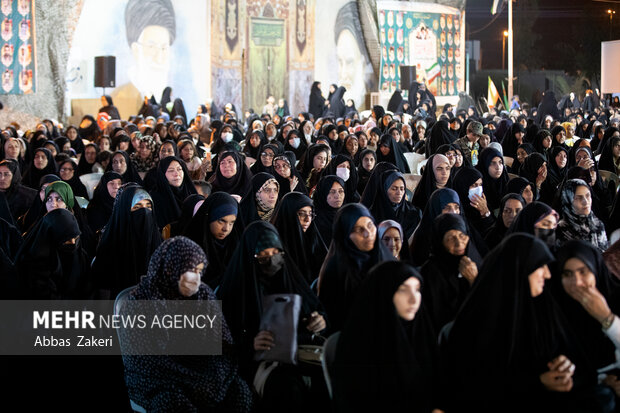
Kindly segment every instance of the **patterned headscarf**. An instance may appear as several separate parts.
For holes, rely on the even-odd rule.
[[[266,221],[269,222],[274,211],[276,207],[270,208],[262,202],[260,195],[262,191],[266,189],[267,186],[271,184],[275,184],[279,191],[279,184],[276,179],[272,178],[265,181],[258,191],[257,191],[255,196],[257,205],[257,210],[258,214],[262,221]]]

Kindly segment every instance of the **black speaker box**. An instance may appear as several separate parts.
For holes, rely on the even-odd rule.
[[[408,90],[412,82],[416,81],[416,66],[408,66],[400,65],[400,90]]]
[[[95,65],[94,86],[106,88],[111,87],[115,87],[115,70],[116,56],[96,56],[95,59]]]

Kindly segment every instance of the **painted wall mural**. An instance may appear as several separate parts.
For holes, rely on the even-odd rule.
[[[36,58],[34,28],[34,13],[33,0],[0,0],[0,25],[1,49],[0,58],[2,75],[1,76],[1,94],[33,94],[36,90]]]

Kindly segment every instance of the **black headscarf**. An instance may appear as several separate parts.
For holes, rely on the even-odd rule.
[[[263,146],[269,143],[268,142],[263,131],[259,129],[249,132],[245,140],[244,153],[249,157],[256,159],[256,162],[259,163],[260,161],[260,154]],[[258,147],[252,147],[250,141],[253,135],[257,135],[260,141]]]
[[[431,127],[430,132],[430,136],[426,139],[425,148],[425,153],[427,158],[436,153],[437,149],[442,145],[447,144],[451,144],[454,139],[450,130],[449,123],[445,120],[439,120]]]
[[[126,151],[118,150],[113,153],[107,166],[106,171],[114,171],[113,166],[113,162],[114,158],[117,154],[121,154],[124,157],[126,165],[126,171],[122,175],[123,183],[128,183],[132,182],[140,185],[142,184],[142,180],[134,164],[131,160]]]
[[[358,290],[365,279],[370,268],[380,262],[394,259],[375,234],[375,241],[372,251],[364,252],[358,249],[349,237],[357,221],[362,217],[368,217],[374,222],[373,217],[366,207],[360,204],[347,204],[340,209],[333,224],[333,239],[319,276],[319,297],[325,308],[335,331],[344,328],[346,318],[350,311]]]
[[[270,180],[278,186],[278,190],[281,191],[281,186],[273,175],[261,171],[252,177],[250,183],[251,187],[249,191],[241,201],[239,207],[239,212],[238,219],[242,228],[246,227],[254,221],[262,219],[257,206],[257,192]],[[268,222],[275,210],[275,205],[273,210],[265,211],[260,211],[267,214],[267,216],[263,215]]]
[[[212,191],[216,192],[220,191],[238,195],[244,197],[248,192],[250,190],[252,173],[245,164],[244,160],[238,152],[234,151],[229,151],[224,153],[219,157],[214,179],[212,183]],[[236,162],[237,171],[235,175],[229,178],[225,178],[220,171],[219,162],[223,161],[226,157],[230,157]]]
[[[594,275],[596,282],[596,288],[603,295],[614,314],[618,314],[620,310],[620,283],[617,278],[610,273],[599,250],[586,240],[570,240],[558,251],[554,274],[551,280],[551,290],[559,305],[574,330],[579,332],[578,337],[582,347],[588,350],[588,355],[593,366],[599,369],[615,362],[615,347],[611,341],[601,329],[601,324],[596,320],[583,308],[582,304],[567,294],[562,284],[564,264],[573,257],[581,260]]]
[[[113,171],[109,171],[104,173],[100,181],[97,185],[93,193],[93,198],[89,203],[87,209],[87,215],[88,223],[94,233],[102,229],[108,221],[112,213],[115,199],[110,196],[107,185],[110,181],[117,179],[122,179],[121,175]]]
[[[397,171],[398,170],[395,165],[389,162],[378,162],[375,166],[369,177],[365,188],[362,194],[360,202],[367,207],[370,208],[375,199],[376,193],[381,187],[381,175],[385,172],[391,170]]]
[[[25,186],[21,184],[21,175],[18,162],[11,159],[5,159],[0,162],[0,166],[5,166],[10,170],[13,176],[11,182],[10,187],[4,191],[14,222],[27,211],[31,205],[35,197],[38,196],[37,190]]]
[[[71,141],[71,147],[79,154],[83,153],[84,145],[82,139],[86,139],[93,142],[100,132],[101,132],[96,120],[93,116],[89,115],[85,115],[80,123],[80,127],[77,131],[78,135],[75,140]],[[90,121],[90,125],[84,128],[81,127],[81,125],[84,120]]]
[[[359,180],[357,189],[359,194],[363,194],[367,184],[369,180],[372,173],[376,167],[377,161],[377,156],[375,152],[371,149],[367,149],[362,150],[359,154],[359,166],[357,167],[357,171]],[[373,170],[369,171],[363,167],[363,160],[368,153],[373,157],[375,161],[375,165],[373,166]]]
[[[381,186],[377,192],[370,210],[377,222],[388,220],[394,220],[400,224],[404,232],[404,239],[408,240],[418,225],[421,219],[421,210],[408,202],[404,193],[400,203],[395,204],[390,201],[387,192],[391,185],[397,180],[401,180],[406,189],[406,183],[404,175],[397,171],[386,171],[381,176]]]
[[[186,166],[182,159],[171,156],[163,159],[159,162],[156,188],[150,192],[155,206],[154,211],[158,226],[161,228],[172,222],[177,221],[181,215],[183,201],[190,195],[196,194],[196,190],[193,184]],[[183,170],[183,181],[180,187],[173,187],[168,181],[166,177],[166,172],[172,161],[177,162]]]
[[[378,162],[388,162],[396,166],[398,170],[404,173],[409,173],[411,172],[408,165],[400,146],[391,135],[386,134],[382,135],[377,145],[377,149],[376,154]],[[380,149],[380,146],[385,146],[389,148],[389,152],[387,155],[383,155]]]
[[[522,211],[517,216],[506,233],[508,235],[517,232],[522,232],[535,235],[534,225],[550,214],[554,214],[559,221],[559,217],[555,211],[545,203],[534,201],[524,207]]]
[[[549,152],[549,161],[547,165],[547,170],[548,172],[546,181],[548,181],[548,185],[557,188],[562,182],[566,176],[568,169],[568,150],[562,145],[558,145],[551,148]],[[564,168],[560,168],[557,164],[555,157],[561,152],[565,152],[567,158],[567,162]]]
[[[45,200],[42,200],[38,193],[33,199],[30,207],[25,214],[19,217],[17,221],[18,225],[24,232],[28,232],[31,226],[47,213],[45,202]],[[57,175],[50,174],[42,177],[40,182],[39,189],[40,191],[44,184],[49,184],[56,181],[62,181]]]
[[[469,257],[479,269],[482,264],[482,260],[470,236],[464,254],[460,256],[454,255],[447,251],[444,245],[444,237],[449,230],[457,230],[466,235],[470,235],[465,220],[458,214],[441,214],[433,221],[433,230],[431,238],[431,254],[429,258],[420,270],[426,282],[423,289],[424,305],[433,324],[434,330],[437,334],[445,324],[453,320],[470,290],[470,283],[460,275],[459,265],[463,255]]]
[[[498,217],[495,222],[495,223],[485,237],[485,240],[488,246],[493,247],[497,245],[502,241],[506,234],[508,230],[504,223],[503,216],[503,211],[507,202],[512,199],[520,202],[522,207],[525,208],[526,204],[522,196],[518,193],[508,193],[502,198],[501,202]]]
[[[60,168],[69,163],[73,169],[73,174],[71,178],[65,182],[70,185],[72,189],[75,196],[79,196],[88,199],[88,194],[87,190],[85,186],[80,179],[77,173],[78,166],[76,162],[71,159],[61,162]]]
[[[338,209],[330,206],[327,201],[327,197],[334,183],[337,182],[345,191],[345,197],[346,195],[345,183],[341,178],[334,175],[329,175],[321,178],[318,183],[315,191],[313,195],[314,205],[316,216],[315,224],[322,238],[327,246],[331,243],[333,235],[333,225]]]
[[[394,295],[407,279],[414,277],[424,286],[422,278],[414,268],[403,262],[393,261],[377,265],[369,272],[367,280],[361,288],[351,310],[351,315],[339,338],[336,352],[333,382],[334,398],[338,411],[347,412],[365,411],[369,405],[378,404],[398,410],[414,412],[430,412],[432,407],[433,375],[437,360],[436,343],[430,331],[430,326],[422,308],[416,314],[412,321],[406,321],[399,316],[393,303]],[[373,325],[373,334],[368,334],[368,325]],[[422,307],[426,298],[422,295]]]
[[[337,175],[337,166],[344,162],[348,162],[350,167],[350,174],[349,178],[345,183],[345,203],[360,202],[360,196],[357,190],[359,179],[353,160],[349,156],[342,154],[338,154],[326,165],[321,174],[322,177],[330,175]]]
[[[158,356],[124,355],[125,377],[131,399],[150,411],[168,410],[172,406],[185,411],[198,410],[249,411],[252,403],[252,394],[247,384],[239,377],[236,361],[230,351],[233,341],[230,330],[224,319],[221,326],[222,355],[214,356]],[[165,241],[154,253],[146,275],[129,295],[129,300],[158,300],[164,308],[166,300],[216,300],[214,292],[203,282],[196,293],[189,298],[180,294],[178,286],[180,276],[187,271],[191,271],[199,264],[207,264],[207,259],[198,245],[185,237],[175,237]],[[166,335],[166,341],[159,345],[174,346],[169,341],[179,340],[173,332]],[[202,336],[192,338],[198,340],[210,341],[211,330]],[[120,330],[127,336],[126,340],[131,340],[132,329]],[[214,316],[223,318],[222,312],[216,312]]]
[[[331,149],[328,145],[322,144],[313,144],[309,146],[304,156],[300,161],[298,165],[298,169],[304,181],[304,184],[306,184],[314,167],[313,164],[314,158],[317,154],[321,152],[325,152],[326,156],[330,155]]]
[[[308,193],[304,180],[300,173],[295,167],[296,161],[295,153],[288,151],[274,157],[273,166],[274,171],[273,175],[279,184],[278,203],[283,197],[283,196],[290,192],[299,192],[304,194]],[[288,161],[290,168],[290,174],[288,178],[281,175],[275,169],[275,161],[280,160]],[[291,180],[293,177],[297,177],[297,183],[293,189],[291,189]],[[296,129],[294,133],[297,133]]]
[[[502,143],[503,153],[505,155],[516,159],[517,153],[517,149],[520,144],[516,137],[516,133],[523,133],[522,142],[525,142],[525,128],[519,123],[515,121],[503,137]]]
[[[80,176],[86,174],[93,173],[93,167],[97,161],[96,160],[92,163],[87,162],[85,154],[82,154],[75,172],[75,176]],[[93,147],[98,155],[99,153],[99,146],[94,143],[90,143],[84,146],[84,150],[88,147]]]
[[[598,166],[599,170],[605,170],[610,172],[617,173],[617,169],[615,164],[615,160],[613,154],[613,149],[614,145],[620,144],[620,137],[611,137],[601,151],[601,155],[599,159]]]
[[[44,175],[53,174],[57,174],[56,164],[51,152],[49,149],[41,147],[35,150],[34,149],[33,158],[30,165],[28,169],[24,174],[22,180],[22,184],[28,187],[33,189],[37,189],[40,181]],[[38,152],[43,153],[47,159],[47,164],[43,169],[39,169],[35,167],[34,160],[34,155]]]
[[[301,133],[296,129],[292,129],[288,134],[286,140],[284,144],[284,150],[289,151],[295,154],[296,159],[302,159],[308,148],[308,145],[306,140],[302,133]],[[291,138],[299,138],[299,144],[297,148],[293,147],[290,143]],[[295,165],[292,166],[295,168]]]
[[[85,299],[90,298],[91,287],[86,256],[80,245],[79,238],[73,249],[65,249],[64,243],[80,235],[79,227],[76,219],[69,210],[61,208],[49,212],[30,230],[16,256],[15,262],[19,273],[21,288],[20,295],[28,299]]]
[[[203,282],[207,283],[210,287],[215,288],[220,284],[222,275],[223,275],[241,236],[242,230],[242,224],[239,219],[239,205],[235,199],[230,195],[224,192],[214,192],[204,202],[193,217],[186,229],[184,235],[191,239],[199,245],[207,255],[209,263],[205,270],[203,277]],[[236,215],[237,219],[232,230],[225,239],[219,240],[214,237],[210,229],[210,224],[227,215]]]
[[[110,296],[114,297],[125,288],[137,284],[141,276],[146,273],[151,254],[158,247],[162,240],[153,211],[147,208],[141,208],[132,212],[133,200],[137,191],[142,191],[143,195],[148,195],[141,187],[135,184],[129,184],[119,189],[111,216],[103,231],[92,267],[93,278],[98,288],[110,291]],[[157,208],[156,204],[153,208]]]
[[[427,202],[432,194],[437,189],[437,183],[434,171],[433,164],[435,158],[440,157],[445,158],[445,161],[449,164],[448,158],[440,154],[433,154],[428,160],[422,174],[421,179],[415,189],[411,203],[421,209],[425,208]],[[450,182],[449,178],[446,187],[448,187]]]
[[[504,164],[503,157],[501,153],[495,149],[488,147],[481,151],[477,168],[482,173],[483,179],[483,187],[489,209],[489,210],[493,211],[499,208],[500,203],[509,179],[507,170]],[[498,178],[492,178],[489,174],[488,169],[492,161],[495,157],[499,157],[502,162],[503,168],[501,176]]]
[[[547,157],[547,149],[544,147],[543,142],[546,138],[551,136],[550,132],[546,129],[540,129],[537,133],[532,143],[537,153],[541,154],[545,159],[546,161]],[[553,138],[551,138],[552,140],[553,142]]]
[[[184,234],[194,215],[194,212],[199,202],[203,202],[205,199],[205,197],[199,194],[193,194],[186,197],[182,204],[181,209],[181,214],[178,220],[171,223],[170,228],[170,237],[175,236],[184,235]]]
[[[318,276],[323,262],[327,253],[327,248],[319,232],[314,219],[312,220],[308,229],[304,232],[302,228],[297,214],[300,209],[308,206],[314,209],[312,200],[307,196],[303,194],[295,192],[290,192],[283,197],[272,219],[272,222],[279,232],[283,246],[292,259],[296,264],[306,280],[310,285]]]
[[[251,360],[254,354],[253,341],[259,330],[259,326],[263,310],[263,296],[273,294],[297,294],[301,296],[302,306],[300,313],[300,318],[308,317],[313,311],[322,312],[321,304],[299,271],[296,265],[284,249],[284,265],[277,273],[270,277],[264,276],[255,255],[267,248],[283,249],[277,229],[271,224],[260,220],[249,225],[244,232],[235,250],[221,282],[217,295],[222,302],[225,318],[228,323],[243,365]]]
[[[472,222],[480,219],[480,212],[472,206],[469,197],[469,187],[475,183],[479,179],[483,178],[483,175],[477,169],[471,168],[461,168],[454,178],[452,186],[459,196],[462,211],[465,217],[467,217],[468,221]],[[483,183],[483,191],[485,192],[486,189]]]
[[[488,255],[481,268],[476,282],[462,306],[447,336],[447,340],[442,347],[442,358],[450,373],[451,397],[447,407],[456,407],[467,410],[475,406],[485,411],[492,406],[496,408],[498,403],[508,403],[519,410],[531,405],[532,399],[545,406],[553,400],[558,404],[565,402],[586,382],[593,385],[596,381],[595,371],[588,366],[581,353],[573,347],[574,339],[562,315],[546,287],[538,297],[532,297],[528,275],[553,261],[553,256],[545,244],[529,234],[512,234]],[[575,387],[571,393],[555,393],[546,391],[540,382],[539,375],[548,370],[547,363],[561,354],[567,356],[577,367],[574,377]]]
[[[253,164],[250,170],[252,174],[256,174],[260,172],[265,172],[273,175],[274,172],[273,168],[273,164],[269,167],[265,167],[261,160],[260,156],[264,151],[266,149],[270,149],[274,152],[274,157],[282,153],[282,146],[276,141],[272,141],[272,143],[268,143],[261,145],[258,155],[257,161]]]

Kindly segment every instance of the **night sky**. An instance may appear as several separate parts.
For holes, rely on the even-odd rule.
[[[528,32],[527,22],[532,22],[530,39],[534,39],[533,62],[531,69],[560,69],[573,73],[580,65],[571,60],[570,56],[573,52],[586,51],[602,40],[609,40],[609,15],[606,9],[613,9],[617,12],[612,21],[612,39],[620,39],[620,2],[603,2],[588,0],[518,0],[513,5],[516,23],[514,27],[516,40],[519,41],[519,31],[524,28]],[[501,68],[502,50],[502,32],[507,29],[508,21],[507,3],[499,17],[485,29],[479,30],[491,22],[493,16],[490,12],[492,0],[468,0],[466,8],[467,39],[481,41],[483,69]],[[600,42],[597,51],[600,56]],[[519,16],[523,23],[519,25]],[[515,49],[519,44],[515,43]]]

